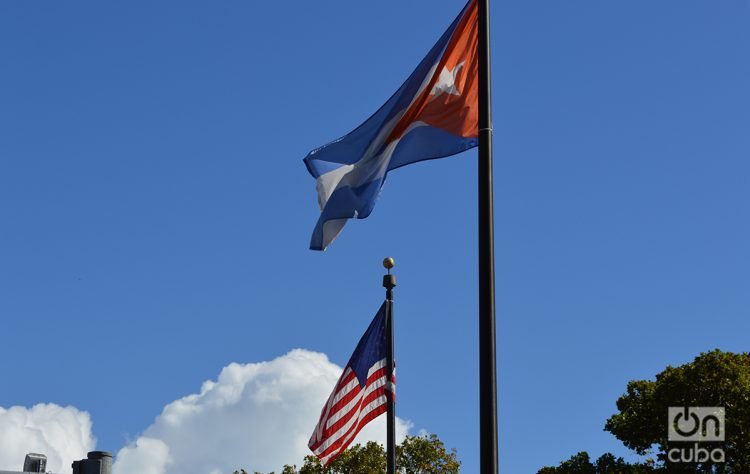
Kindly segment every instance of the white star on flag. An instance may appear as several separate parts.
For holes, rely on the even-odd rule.
[[[455,87],[455,82],[457,74],[464,66],[464,61],[455,66],[453,70],[449,70],[445,66],[440,73],[440,75],[431,92],[431,95],[435,98],[444,93],[446,93],[457,96],[461,94]]]

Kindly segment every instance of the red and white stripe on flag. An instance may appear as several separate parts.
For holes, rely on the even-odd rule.
[[[308,444],[313,453],[319,458],[325,466],[338,457],[351,443],[363,427],[378,416],[387,411],[387,397],[392,394],[395,398],[395,373],[390,386],[387,382],[387,368],[386,359],[384,358],[372,365],[368,371],[366,383],[362,386],[351,367],[347,366],[335,387],[322,411],[319,421]]]

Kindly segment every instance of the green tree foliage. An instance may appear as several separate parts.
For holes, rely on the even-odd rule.
[[[628,383],[626,393],[616,401],[618,412],[608,419],[604,429],[613,434],[626,446],[640,455],[655,453],[657,462],[643,465],[614,464],[616,470],[603,470],[615,458],[608,453],[603,467],[591,463],[586,453],[580,453],[556,468],[543,468],[539,474],[559,474],[615,472],[620,473],[662,472],[673,473],[706,473],[743,474],[750,473],[750,353],[732,353],[716,350],[700,354],[693,362],[677,367],[669,366],[652,380],[639,380]],[[727,463],[714,465],[710,463],[690,464],[669,464],[666,454],[670,446],[667,439],[668,407],[720,406],[726,409],[726,441],[723,445]],[[644,471],[631,469],[652,469]]]
[[[401,445],[397,447],[397,462],[398,472],[404,474],[458,474],[460,466],[455,449],[448,452],[443,443],[436,435],[432,434],[427,437],[407,437]]]
[[[724,448],[726,455],[726,464],[719,467],[726,473],[750,473],[750,353],[734,354],[716,350],[702,354],[691,363],[676,367],[668,367],[656,376],[656,381],[635,381],[628,384],[627,391],[617,402],[618,412],[607,421],[605,429],[613,434],[629,448],[640,454],[646,453],[656,445],[659,460],[665,462],[665,454],[669,446],[667,439],[667,411],[669,406],[721,406],[726,408],[726,441]],[[695,466],[691,472],[712,472],[713,467],[708,464]],[[671,471],[678,472],[677,465]]]
[[[435,434],[427,436],[407,436],[402,444],[397,447],[396,457],[397,473],[402,474],[458,474],[460,466],[455,449],[447,451],[444,444]],[[363,446],[356,445],[346,450],[325,469],[316,456],[307,456],[302,467],[298,470],[296,466],[285,465],[280,474],[365,474],[382,473],[386,471],[386,453],[382,445],[374,442],[369,442]],[[233,474],[248,474],[245,470],[239,470]]]
[[[648,474],[666,472],[650,463],[640,464],[630,464],[626,462],[621,458],[617,458],[613,455],[608,453],[600,457],[596,462],[592,463],[587,452],[581,452],[562,463],[557,467],[546,467],[540,470],[537,474]]]
[[[386,455],[384,449],[380,444],[373,442],[369,442],[363,446],[361,445],[356,445],[346,450],[328,466],[326,471],[316,456],[307,456],[303,465],[300,469],[298,474],[364,474],[380,472],[385,472],[386,468]]]

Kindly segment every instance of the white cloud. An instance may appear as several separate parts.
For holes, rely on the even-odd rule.
[[[39,404],[30,408],[14,406],[8,409],[0,408],[0,470],[21,471],[25,456],[29,452],[44,453],[48,459],[47,470],[62,473],[70,472],[72,461],[85,458],[87,452],[94,449],[95,441],[91,433],[92,424],[89,414],[72,407],[63,407],[53,404]]]
[[[162,440],[145,437],[140,437],[135,443],[120,450],[117,457],[117,461],[114,467],[115,474],[120,473],[163,474],[170,462],[168,446]]]
[[[189,395],[170,403],[136,441],[121,449],[115,457],[114,474],[229,474],[239,468],[262,472],[279,471],[284,464],[300,464],[308,453],[307,442],[320,414],[321,409],[342,371],[323,354],[298,349],[268,362],[245,364],[233,363],[223,368],[216,381],[204,381],[199,393]],[[95,440],[91,433],[92,424],[89,414],[72,407],[62,407],[52,404],[41,404],[31,408],[15,407],[0,410],[0,470],[21,470],[25,454],[31,452],[44,453],[48,458],[48,470],[61,474],[70,474],[73,460],[85,459],[87,452],[95,449]],[[381,416],[362,430],[354,443],[371,440],[385,443],[385,417]],[[409,423],[397,418],[397,441],[401,441],[412,427]]]
[[[115,474],[187,474],[230,473],[242,467],[250,471],[279,471],[284,464],[301,464],[304,456],[308,454],[307,442],[325,401],[343,370],[329,361],[324,354],[298,349],[271,361],[251,364],[232,363],[222,370],[217,380],[204,382],[199,394],[192,394],[170,403],[135,443],[121,450],[116,457]],[[362,430],[355,443],[370,440],[385,442],[385,417],[381,417]],[[397,422],[397,438],[402,439],[412,426],[399,418]]]

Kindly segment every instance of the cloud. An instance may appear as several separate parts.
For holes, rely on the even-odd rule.
[[[140,437],[135,443],[120,450],[117,457],[117,461],[114,467],[115,473],[161,474],[165,472],[170,461],[168,447],[162,440],[145,437]]]
[[[323,405],[343,369],[329,361],[325,354],[298,349],[268,362],[245,364],[232,363],[223,369],[216,380],[204,382],[199,393],[186,396],[167,405],[151,426],[132,444],[120,450],[116,457],[115,474],[193,474],[230,473],[242,467],[250,471],[279,471],[284,464],[301,464],[308,451],[307,442]],[[385,417],[380,417],[361,431],[355,443],[370,440],[385,442]],[[402,439],[412,426],[407,422],[397,419],[397,438]]]
[[[132,443],[120,449],[115,458],[114,474],[228,474],[239,468],[262,472],[279,471],[284,464],[302,464],[304,456],[310,454],[307,443],[321,410],[343,369],[330,362],[325,354],[298,349],[271,361],[246,364],[231,363],[223,369],[216,380],[204,382],[199,393],[189,395],[168,404],[154,422]],[[20,407],[0,408],[0,470],[21,470],[25,454],[31,452],[44,453],[48,458],[48,470],[61,474],[70,474],[73,460],[85,459],[87,452],[95,449],[96,440],[92,435],[92,423],[89,414],[74,407],[62,407],[52,404],[41,404],[30,408]],[[372,440],[385,443],[385,417],[381,416],[362,430],[354,442],[360,443]],[[397,441],[401,441],[411,428],[411,424],[397,418]]]
[[[63,407],[53,404],[39,404],[29,408],[15,406],[8,409],[0,408],[0,470],[21,471],[26,453],[34,452],[46,454],[48,461],[47,470],[64,473],[69,472],[72,462],[77,459],[85,458],[87,452],[94,449],[95,441],[91,433],[92,424],[89,414],[72,407]]]

